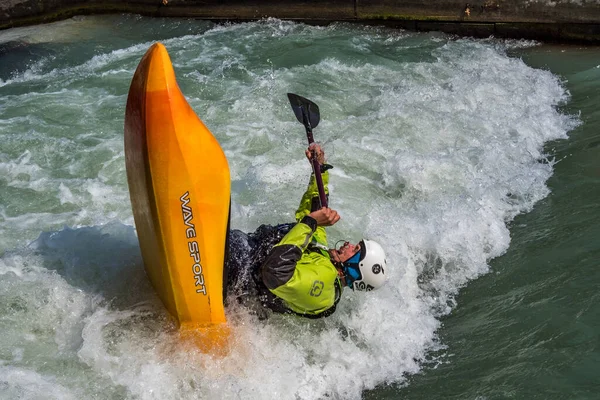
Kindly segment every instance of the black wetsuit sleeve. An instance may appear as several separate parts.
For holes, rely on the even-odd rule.
[[[295,270],[296,264],[302,255],[301,249],[293,245],[281,245],[275,247],[270,255],[265,261],[261,269],[262,275],[262,280],[268,289],[274,289],[288,282],[292,277]]]
[[[261,275],[263,282],[268,289],[275,289],[285,284],[291,279],[294,274],[297,262],[302,258],[303,252],[307,247],[317,226],[316,220],[309,216],[304,216],[301,221],[294,226],[271,251],[265,260],[261,267]]]

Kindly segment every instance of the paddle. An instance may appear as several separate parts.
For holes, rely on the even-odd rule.
[[[319,108],[315,103],[303,97],[289,92],[287,95],[293,110],[299,122],[300,122],[305,126],[309,147],[314,141],[312,129],[316,127],[320,120]],[[315,151],[313,151],[311,161],[319,193],[319,197],[321,208],[328,207],[328,204],[322,179],[320,166],[316,156]]]

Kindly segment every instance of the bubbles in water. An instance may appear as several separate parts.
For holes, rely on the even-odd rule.
[[[372,238],[383,244],[388,255],[389,283],[373,293],[345,293],[334,316],[315,322],[275,315],[264,322],[239,305],[227,310],[232,332],[231,351],[221,359],[186,348],[144,276],[127,195],[122,138],[124,104],[130,80],[139,59],[156,36],[142,35],[123,47],[120,38],[83,60],[45,67],[44,60],[1,82],[0,137],[5,144],[0,149],[0,193],[0,236],[0,297],[11,326],[0,348],[10,393],[20,393],[25,384],[56,397],[152,398],[360,398],[365,389],[404,382],[407,374],[418,372],[432,350],[443,348],[436,335],[440,317],[455,305],[454,295],[470,280],[488,271],[488,261],[504,253],[510,244],[509,222],[549,193],[545,183],[553,171],[543,147],[549,140],[562,139],[578,122],[556,110],[569,97],[558,78],[506,55],[506,49],[529,44],[494,41],[453,40],[438,34],[420,34],[339,24],[321,28],[270,19],[255,23],[207,27],[165,38],[181,87],[195,110],[217,137],[229,159],[232,179],[232,227],[249,231],[264,223],[290,222],[307,183],[310,169],[303,152],[306,145],[304,129],[293,117],[284,93],[293,91],[319,103],[322,120],[315,133],[335,168],[330,172],[331,206],[340,212],[343,220],[329,230],[330,240]],[[160,37],[162,28],[150,20],[138,19],[129,24],[150,24]],[[46,354],[46,368],[33,354]],[[102,18],[82,19],[91,24]]]

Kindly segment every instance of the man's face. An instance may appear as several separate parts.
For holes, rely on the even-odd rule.
[[[334,250],[335,254],[334,259],[337,262],[344,262],[348,260],[354,256],[354,255],[360,251],[360,244],[352,244],[346,241],[338,250]]]

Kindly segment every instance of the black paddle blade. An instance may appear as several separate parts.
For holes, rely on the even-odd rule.
[[[287,95],[290,102],[292,108],[298,120],[308,128],[315,128],[318,124],[320,120],[319,108],[315,103],[301,96],[292,93],[288,93]]]

